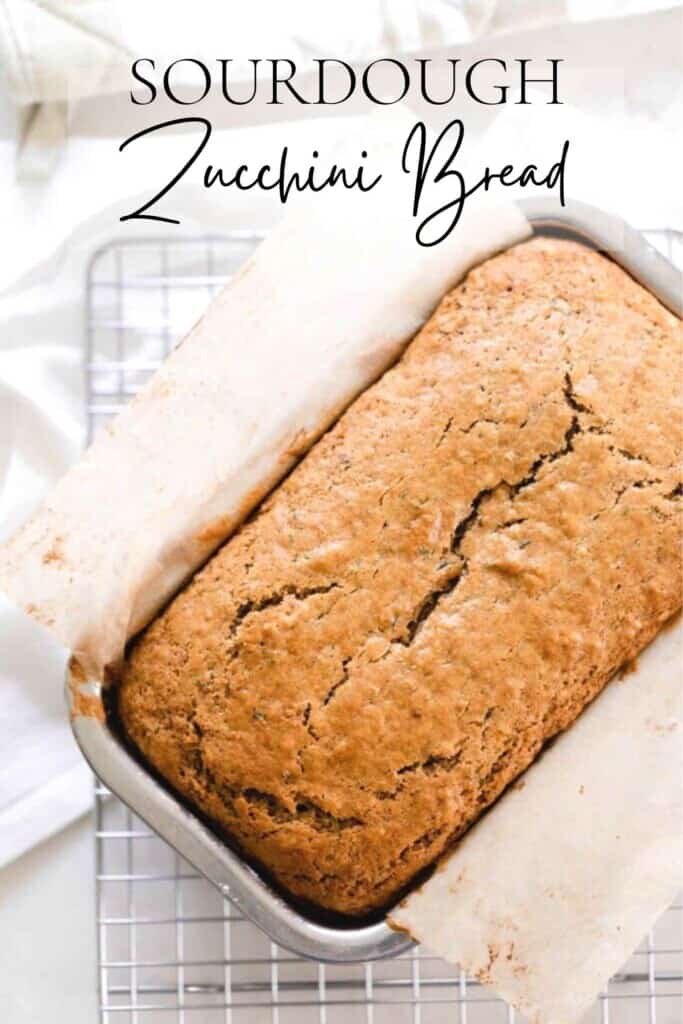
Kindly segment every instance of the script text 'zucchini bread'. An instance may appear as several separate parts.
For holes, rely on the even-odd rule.
[[[532,239],[482,264],[448,295],[396,365],[362,394],[282,484],[132,646],[119,683],[118,714],[128,736],[147,762],[289,892],[325,908],[357,916],[385,905],[468,828],[553,736],[568,726],[622,664],[633,658],[681,605],[681,405],[681,323],[611,261],[570,240]]]

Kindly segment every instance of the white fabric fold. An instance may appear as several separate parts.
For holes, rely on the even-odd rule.
[[[92,803],[92,775],[79,753],[66,725],[62,682],[67,653],[57,642],[45,636],[43,630],[11,605],[0,593],[0,691],[2,695],[0,714],[0,736],[3,757],[0,763],[0,868],[79,816]]]
[[[53,0],[36,3],[31,0],[0,0],[0,55],[8,68],[12,90],[18,103],[34,103],[77,99],[131,88],[130,64],[138,57],[154,58],[160,65],[189,56],[216,66],[217,57],[230,57],[234,75],[243,77],[250,73],[249,59],[265,54],[289,59],[301,64],[312,58],[339,56],[351,62],[468,40],[470,34],[465,5],[441,0],[385,2],[381,0],[348,0],[343,4],[321,4],[312,0],[299,0],[294,7],[275,0],[254,0],[239,7],[207,0],[195,0],[191,5],[151,0]],[[177,66],[174,82],[198,81],[189,64]]]
[[[340,55],[345,61],[362,61],[427,47],[466,41],[470,36],[467,20],[460,5],[443,0],[385,2],[381,0],[350,0],[338,5],[322,5],[312,0],[299,0],[295,7],[273,0],[253,0],[239,8],[209,0],[195,0],[191,5],[159,0],[75,0],[0,0],[0,65],[4,65],[15,103],[34,106],[25,121],[17,169],[24,180],[48,176],[58,161],[67,133],[68,109],[83,98],[129,91],[134,84],[130,67],[137,58],[153,59],[160,70],[178,60],[171,79],[175,90],[197,90],[197,70],[187,58],[204,61],[220,79],[219,57],[229,58],[232,83],[252,76],[250,60],[266,54],[293,61],[302,68],[313,58]],[[228,51],[217,46],[217,40],[229,41]]]

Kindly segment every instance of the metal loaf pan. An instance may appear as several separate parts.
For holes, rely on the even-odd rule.
[[[351,927],[330,926],[306,914],[285,899],[157,781],[132,757],[107,720],[102,686],[91,683],[85,686],[89,714],[79,713],[84,703],[74,691],[75,680],[68,680],[66,689],[74,735],[87,761],[101,781],[228,898],[234,905],[279,944],[300,955],[330,962],[350,962],[377,959],[396,955],[412,945],[409,936],[391,929],[385,921]],[[557,201],[532,199],[519,203],[537,233],[560,232],[577,237],[611,256],[677,315],[682,316],[683,299],[680,273],[635,230],[616,217],[575,201],[562,208]]]

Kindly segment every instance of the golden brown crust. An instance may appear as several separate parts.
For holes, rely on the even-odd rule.
[[[634,657],[680,605],[680,393],[681,323],[617,266],[574,242],[534,238],[481,265],[447,296],[398,364],[357,400],[237,535],[228,542],[135,644],[124,670],[118,706],[130,739],[161,774],[294,893],[327,908],[356,915],[386,904],[465,829],[530,762],[549,738],[568,726],[620,666]]]

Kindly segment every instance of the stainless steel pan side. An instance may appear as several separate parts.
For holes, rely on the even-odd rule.
[[[136,762],[103,722],[94,717],[78,716],[72,722],[74,735],[87,761],[102,782],[212,883],[248,917],[280,945],[302,955],[332,962],[350,962],[394,956],[412,944],[406,935],[391,930],[384,922],[357,928],[334,928],[316,923],[292,907],[251,868],[169,793]],[[71,687],[66,688],[70,700]]]
[[[86,684],[90,708],[99,706],[100,718],[78,713],[80,702],[74,699],[73,681],[67,680],[66,690],[74,735],[85,757],[101,781],[176,850],[278,944],[298,954],[329,962],[352,962],[372,960],[396,955],[411,945],[410,937],[392,930],[385,921],[354,927],[334,927],[320,923],[291,905],[194,815],[138,764],[112,730],[105,717],[100,684]],[[583,239],[611,256],[676,314],[683,315],[683,295],[680,272],[648,243],[641,233],[604,211],[573,201],[562,207],[553,199],[529,199],[519,204],[537,232],[560,230]]]

